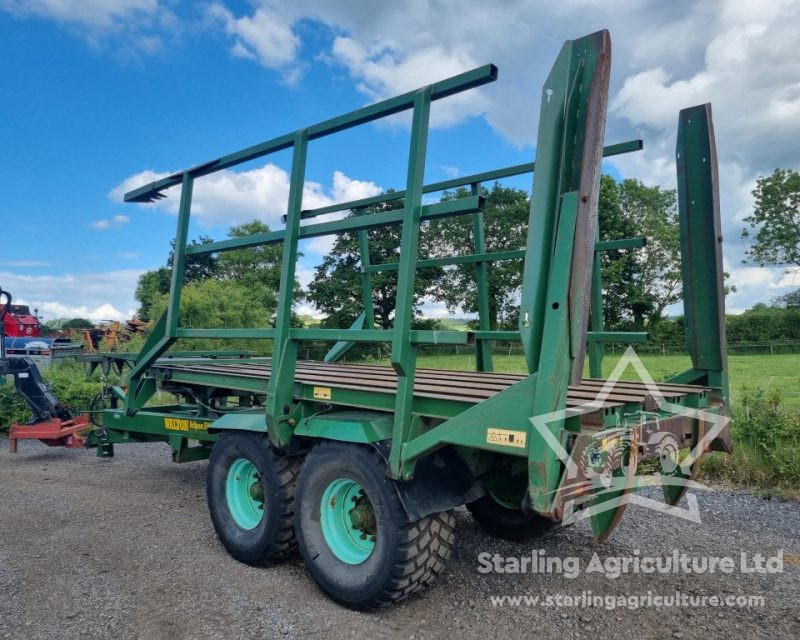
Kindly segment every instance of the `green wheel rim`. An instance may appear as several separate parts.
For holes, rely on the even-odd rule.
[[[226,498],[228,507],[235,523],[242,529],[251,530],[257,527],[263,518],[265,508],[263,483],[258,469],[250,460],[243,458],[238,458],[231,465],[228,472],[226,482]]]
[[[322,532],[326,543],[334,555],[343,562],[353,565],[362,563],[368,558],[374,549],[376,536],[374,511],[369,500],[360,484],[348,478],[340,478],[331,482],[323,492],[320,504],[320,520]]]
[[[488,490],[487,493],[492,499],[495,502],[499,505],[509,510],[520,511],[519,501],[516,504],[508,500],[501,497],[495,492],[491,490]]]

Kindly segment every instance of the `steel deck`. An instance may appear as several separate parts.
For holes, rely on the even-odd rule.
[[[520,374],[480,372],[418,368],[414,388],[414,397],[451,401],[473,405],[493,396],[527,377]],[[214,375],[236,380],[235,389],[255,393],[264,393],[271,374],[271,358],[255,358],[246,360],[222,361],[215,359],[194,359],[190,362],[173,362],[161,360],[153,366],[158,378],[175,383],[197,384],[199,375]],[[396,394],[397,376],[392,367],[376,365],[328,363],[301,360],[297,362],[295,382],[303,385],[384,394]],[[611,384],[602,402],[586,408],[594,411],[631,404],[644,404],[652,393],[643,382],[621,380]],[[567,406],[573,409],[595,400],[608,381],[598,379],[585,379],[578,385],[569,386]],[[656,383],[659,392],[670,402],[679,402],[686,397],[706,395],[709,390],[703,386]]]

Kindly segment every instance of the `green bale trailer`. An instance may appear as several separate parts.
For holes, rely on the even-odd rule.
[[[687,343],[693,367],[664,383],[602,380],[603,343],[644,341],[647,334],[604,332],[599,255],[604,250],[642,246],[642,238],[599,243],[597,205],[602,157],[641,149],[641,141],[603,146],[612,43],[606,30],[566,42],[543,86],[535,162],[428,185],[423,183],[431,102],[495,81],[498,69],[488,65],[224,156],[148,184],[125,195],[127,202],[151,202],[172,186],[181,190],[169,304],[140,354],[107,354],[91,358],[91,366],[130,368],[126,386],[112,389],[112,404],[87,442],[108,458],[120,443],[161,441],[169,443],[176,463],[208,458],[207,492],[212,524],[227,551],[248,564],[271,564],[299,550],[314,580],[336,601],[356,609],[377,609],[425,589],[443,569],[454,541],[454,508],[464,505],[490,533],[516,539],[538,536],[587,514],[596,538],[603,541],[618,523],[632,491],[644,483],[635,477],[638,461],[659,457],[665,502],[673,506],[685,492],[701,454],[710,449],[729,450],[727,370],[716,162],[710,106],[681,110],[676,150]],[[413,113],[405,190],[311,210],[303,208],[302,196],[308,148],[314,140],[408,110]],[[182,327],[179,312],[186,257],[268,244],[282,244],[280,291],[274,327],[209,329]],[[285,229],[196,246],[186,244],[196,179],[288,148],[293,156]],[[364,312],[349,329],[301,329],[290,326],[299,240],[344,232],[359,234]],[[418,267],[475,263],[480,328],[472,332],[413,330],[413,278]],[[526,249],[486,253],[480,187],[483,182],[531,172],[535,175]],[[524,260],[518,331],[491,331],[489,325],[487,270],[499,260]],[[474,254],[419,260],[418,239],[422,222],[461,214],[472,217]],[[170,353],[171,344],[186,337],[273,340],[272,358],[232,353]],[[416,367],[418,344],[474,345],[477,371],[445,371]],[[373,322],[371,274],[384,270],[397,271],[397,300],[393,329],[380,331]],[[370,265],[367,230],[392,225],[403,227],[399,263]],[[520,340],[529,373],[517,376],[492,372],[491,344],[496,341]],[[345,364],[338,361],[351,345],[362,342],[390,344],[392,367]],[[324,362],[298,360],[298,346],[306,340],[335,343]],[[471,196],[423,205],[423,193],[470,186]],[[169,406],[150,406],[157,389],[173,392],[180,402]],[[370,205],[400,199],[403,208],[368,214]],[[340,220],[317,222],[320,214],[353,211]],[[590,378],[581,376],[588,344]],[[678,459],[678,450],[690,448],[689,457]]]

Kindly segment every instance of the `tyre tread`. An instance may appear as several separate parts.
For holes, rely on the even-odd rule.
[[[455,517],[452,510],[435,513],[413,522],[408,522],[406,514],[398,498],[391,507],[396,511],[393,515],[395,521],[405,523],[399,528],[400,540],[397,558],[391,570],[390,575],[382,590],[367,601],[357,603],[339,600],[340,603],[350,608],[365,611],[371,611],[384,608],[421,592],[434,583],[450,558],[455,538]],[[321,454],[330,449],[339,451],[340,444],[323,442],[317,445],[307,458],[305,465],[312,465],[315,451]],[[386,474],[386,462],[376,451],[371,451],[372,463],[378,467],[384,482],[388,484],[392,482]]]

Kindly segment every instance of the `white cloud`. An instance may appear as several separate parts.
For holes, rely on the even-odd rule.
[[[106,272],[86,272],[67,274],[28,275],[11,272],[0,272],[0,281],[5,289],[10,290],[17,300],[24,300],[32,307],[37,307],[46,320],[58,317],[86,317],[94,321],[105,320],[123,320],[132,316],[137,306],[133,296],[141,270],[126,269]]]
[[[193,189],[192,216],[204,226],[222,225],[229,226],[257,219],[264,221],[274,229],[282,226],[281,216],[285,214],[288,201],[290,181],[288,172],[274,164],[268,163],[262,167],[238,172],[230,170],[224,170],[198,179]],[[381,192],[381,188],[372,182],[353,179],[338,171],[334,171],[330,189],[326,191],[325,187],[317,182],[307,181],[304,187],[303,207],[309,209],[371,196]],[[116,202],[121,202],[126,192],[170,174],[147,170],[127,178],[110,192],[109,197]],[[177,215],[181,189],[173,188],[165,191],[166,198],[155,203],[139,205],[144,208],[159,209]],[[321,216],[317,221],[327,219]]]
[[[0,0],[0,10],[20,18],[35,18],[52,20],[63,24],[94,47],[99,49],[111,44],[116,55],[122,59],[136,58],[139,53],[151,54],[162,48],[163,36],[166,32],[173,41],[180,29],[180,23],[170,8],[156,0]]]
[[[112,305],[107,303],[94,308],[83,306],[71,306],[52,301],[33,303],[39,309],[40,313],[45,319],[64,318],[84,318],[96,323],[104,321],[123,321],[130,318],[133,314],[132,309],[125,313],[117,309]]]
[[[441,165],[442,171],[450,178],[456,178],[460,176],[461,172],[459,168],[455,166],[445,165]]]
[[[370,49],[365,47],[352,38],[340,36],[335,38],[332,49],[333,58],[346,66],[358,89],[375,102],[403,93],[474,68],[480,64],[469,54],[468,47],[463,46],[449,50],[438,45],[412,52],[405,55],[383,43]],[[480,91],[469,91],[435,103],[431,109],[431,125],[443,127],[455,125],[470,117],[480,116],[486,112],[488,104]]]
[[[424,318],[448,318],[454,316],[448,309],[445,304],[430,299],[426,299],[418,306]],[[457,309],[457,313],[460,313],[461,309]]]
[[[314,279],[315,272],[314,267],[314,261],[305,260],[301,257],[296,267],[296,276],[302,288],[306,288]]]
[[[120,214],[114,216],[110,219],[100,219],[89,223],[89,226],[98,230],[106,230],[115,227],[121,226],[128,223],[131,220],[128,216]]]
[[[254,60],[269,68],[283,70],[285,82],[291,85],[295,84],[300,78],[299,68],[294,64],[300,47],[300,38],[293,33],[291,26],[276,12],[267,6],[256,8],[251,16],[236,17],[223,5],[218,3],[210,6],[208,12],[212,20],[222,24],[227,34],[233,37],[234,41],[231,52],[234,56]]]
[[[320,319],[324,318],[324,314],[322,314],[313,306],[306,304],[301,304],[294,309],[295,313],[299,315],[311,316],[316,319]]]
[[[774,298],[798,288],[800,284],[800,268],[794,268],[786,270],[745,265],[739,266],[732,266],[726,259],[725,270],[731,274],[727,284],[736,286],[737,291],[728,295],[726,299],[726,310],[730,313],[738,314],[753,306],[754,302],[763,302],[769,304]],[[682,309],[678,308],[676,312],[681,313]]]
[[[1,263],[7,266],[16,267],[40,267],[53,266],[54,263],[45,261],[35,260],[12,260]]]
[[[117,26],[122,22],[129,20],[138,15],[152,15],[159,10],[158,0],[0,0],[0,9],[19,15],[31,15],[53,19],[59,21],[93,27],[109,28]]]
[[[725,155],[743,162],[788,159],[795,149],[791,141],[800,137],[800,65],[793,56],[787,55],[797,42],[796,26],[800,20],[800,3],[765,3],[765,10],[755,18],[737,13],[734,5],[728,4],[720,17],[719,32],[710,33],[702,64],[686,77],[677,77],[662,66],[646,69],[628,77],[612,103],[612,111],[633,124],[656,129],[674,129],[679,108],[712,101],[717,118],[715,123],[721,146],[730,141]]]

